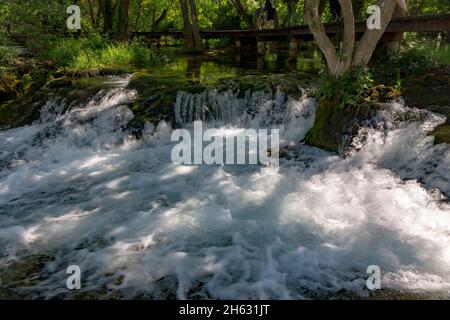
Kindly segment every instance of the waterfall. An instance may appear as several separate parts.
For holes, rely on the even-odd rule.
[[[254,92],[247,90],[242,96],[231,90],[219,92],[216,88],[199,93],[194,94],[185,92],[178,92],[175,107],[175,118],[177,126],[186,127],[196,120],[201,120],[215,127],[224,127],[228,126],[242,128],[265,128],[270,129],[275,128],[279,129],[286,142],[295,143],[303,139],[307,132],[313,126],[316,103],[314,98],[309,98],[304,94],[299,100],[280,91],[269,89]]]
[[[397,174],[403,179],[415,179],[425,184],[429,189],[436,188],[450,197],[450,152],[450,148],[448,144],[434,145],[434,138],[429,135],[435,127],[446,122],[445,117],[425,110],[407,108],[402,100],[391,104],[376,119],[376,126],[371,128],[363,128],[360,133],[353,141],[352,155],[354,159],[370,162],[391,170]]]
[[[314,122],[315,100],[306,96],[296,97],[271,89],[241,94],[231,91],[210,89],[200,93],[178,92],[174,110],[176,122],[147,123],[138,139],[126,126],[134,115],[128,106],[136,97],[136,92],[120,87],[101,91],[87,103],[69,106],[62,98],[49,101],[42,109],[41,119],[32,125],[0,132],[0,260],[1,286],[24,298],[79,298],[85,295],[98,298],[201,299],[291,299],[366,296],[370,294],[366,286],[368,265],[378,265],[382,272],[382,288],[391,292],[427,297],[450,298],[450,204],[446,201],[449,190],[449,150],[447,145],[435,146],[428,133],[444,120],[441,116],[409,108],[401,101],[389,104],[367,127],[362,128],[345,158],[300,143]],[[207,126],[228,130],[239,128],[279,128],[284,154],[276,174],[266,175],[255,166],[186,166],[172,164],[170,156],[174,143],[169,140],[173,127],[190,128],[193,120],[204,120]],[[82,291],[74,292],[65,288],[67,265],[78,265],[82,273]],[[12,271],[25,265],[29,273],[19,276]]]

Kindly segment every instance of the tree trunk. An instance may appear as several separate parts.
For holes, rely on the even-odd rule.
[[[355,19],[351,0],[339,0],[344,24],[343,45],[338,53],[333,44],[327,35],[319,14],[319,0],[306,0],[305,5],[305,20],[311,31],[317,44],[324,55],[326,60],[329,72],[336,77],[339,77],[347,71],[353,66],[360,65],[366,66],[372,56],[377,44],[385,31],[393,15],[397,2],[392,0],[379,0],[378,4],[381,9],[381,28],[373,30],[368,29],[365,33],[355,49],[354,50],[355,38]]]
[[[202,49],[202,44],[198,26],[197,17],[196,18],[197,13],[194,0],[180,0],[180,6],[181,6],[185,37],[188,50],[199,51]]]
[[[111,31],[112,27],[113,13],[112,0],[99,0],[99,9],[102,13],[103,17],[103,33],[108,35]]]
[[[89,9],[90,19],[91,17],[91,22],[94,28],[97,27],[97,24],[95,15],[92,4],[91,0],[88,0]]]
[[[98,0],[98,8],[96,17],[97,25],[97,29],[100,25],[100,21],[103,16],[104,6],[104,0]],[[102,1],[103,3],[103,8],[102,5]]]
[[[118,17],[118,23],[117,30],[116,39],[121,42],[128,42],[130,38],[129,25],[129,10],[130,0],[119,0]]]
[[[351,0],[339,0],[341,8],[341,14],[344,21],[343,45],[338,62],[338,66],[337,70],[336,75],[339,76],[349,70],[352,64],[353,52],[355,44],[355,17],[353,13],[353,8]]]
[[[201,40],[199,28],[197,18],[197,11],[196,7],[195,0],[189,0],[189,5],[191,13],[191,22],[193,34],[193,37],[195,45],[195,49],[197,50],[201,50],[202,48],[202,40]]]
[[[163,11],[158,18],[155,19],[155,16],[154,16],[152,24],[151,31],[153,32],[157,31],[157,30],[162,22],[163,22],[167,15],[168,11],[168,9],[164,9]]]
[[[304,15],[306,24],[308,24],[310,30],[313,35],[316,42],[323,54],[325,58],[329,72],[333,74],[337,71],[338,57],[335,48],[333,44],[329,38],[326,33],[325,27],[321,21],[321,17],[319,14],[319,0],[305,0],[305,10]]]
[[[385,31],[391,20],[396,6],[397,6],[397,1],[389,0],[379,0],[378,4],[381,9],[381,28],[379,29],[367,30],[360,41],[353,58],[353,65],[367,65],[371,58],[375,50],[377,45]]]

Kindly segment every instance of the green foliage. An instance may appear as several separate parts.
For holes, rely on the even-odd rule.
[[[111,42],[98,36],[76,39],[73,38],[56,40],[49,50],[42,52],[41,59],[50,60],[60,67],[69,68],[79,70],[87,70],[105,68],[148,66],[159,60],[154,52],[146,47],[138,41],[134,41],[129,44],[117,43]]]
[[[424,72],[435,67],[435,64],[432,55],[421,48],[415,47],[408,50],[403,50],[397,55],[391,56],[385,65],[391,73],[396,75],[415,74]]]
[[[19,54],[18,50],[15,48],[14,47],[0,46],[0,66],[6,66],[10,64]]]
[[[320,99],[336,100],[340,102],[340,106],[353,106],[361,103],[364,99],[364,93],[374,85],[374,81],[372,75],[367,68],[361,67],[355,67],[350,70],[340,77],[336,78],[329,74],[326,69],[322,69],[318,89],[315,94],[316,97]]]
[[[434,51],[433,52],[433,57],[436,63],[444,65],[450,65],[450,43],[449,45],[448,43],[441,46]]]
[[[450,45],[445,43],[442,39],[437,40],[426,36],[416,36],[406,35],[402,48],[398,54],[390,56],[379,56],[372,62],[371,67],[379,79],[401,79],[408,76],[423,74],[440,67],[442,65],[450,65]]]
[[[18,93],[17,91],[19,97],[27,94],[31,88],[34,82],[31,76],[32,75],[26,74],[24,75],[23,75],[21,80],[19,84],[19,88],[17,89]]]
[[[316,111],[315,121],[313,126],[305,137],[305,142],[310,145],[334,152],[343,151],[353,139],[343,139],[343,137],[351,137],[357,134],[361,124],[370,119],[382,109],[379,105],[366,102],[361,103],[356,106],[349,108],[342,108],[342,104],[335,99],[323,99],[318,104]]]

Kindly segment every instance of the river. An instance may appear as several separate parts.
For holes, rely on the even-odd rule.
[[[174,122],[146,123],[139,135],[133,134],[127,125],[134,117],[131,106],[139,94],[127,86],[131,76],[109,78],[110,87],[100,91],[89,101],[68,109],[63,99],[52,98],[42,107],[40,119],[31,125],[0,132],[0,278],[4,297],[16,295],[34,299],[88,298],[205,299],[276,299],[357,298],[374,296],[366,287],[367,266],[378,265],[382,273],[382,291],[385,297],[425,297],[450,298],[450,154],[448,145],[435,145],[429,133],[446,118],[428,111],[408,108],[401,100],[393,102],[358,134],[345,158],[301,143],[314,122],[316,101],[306,94],[292,96],[273,86],[260,90],[239,93],[211,88],[195,93],[178,90],[174,105]],[[278,128],[283,151],[279,168],[266,172],[254,165],[174,165],[170,157],[174,143],[169,140],[175,126],[192,130],[192,120],[205,119],[207,127],[215,127],[226,133],[242,128]],[[251,68],[235,67],[231,68],[210,61],[199,63],[216,77],[225,72],[230,79],[256,73]],[[82,272],[82,290],[74,292],[66,288],[66,267],[77,264]],[[198,83],[209,81],[208,73],[197,74],[187,71],[186,79]],[[166,69],[186,71],[181,63]],[[160,77],[163,71],[159,70],[153,76]]]

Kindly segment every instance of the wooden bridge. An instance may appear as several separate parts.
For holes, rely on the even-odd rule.
[[[239,49],[246,44],[257,43],[258,50],[258,54],[264,54],[264,46],[259,44],[271,41],[289,41],[291,56],[296,56],[297,52],[298,43],[302,41],[314,41],[313,37],[307,25],[296,26],[298,27],[264,30],[204,30],[200,31],[201,38],[205,40],[222,38],[229,38],[234,40],[236,48]],[[447,32],[448,41],[450,41],[450,14],[443,14],[441,15],[433,15],[397,18],[392,19],[383,37],[386,40],[394,40],[396,33],[403,32]],[[134,32],[133,36],[143,37],[147,39],[159,41],[164,37],[182,38],[184,35],[182,31],[176,31],[172,32]],[[329,37],[334,37],[342,32],[343,28],[343,23],[331,23],[324,26]],[[355,27],[356,37],[359,38],[363,35],[367,28],[366,21],[357,22]]]

